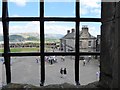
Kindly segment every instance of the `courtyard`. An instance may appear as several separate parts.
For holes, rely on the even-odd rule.
[[[38,86],[39,86],[40,82],[40,61],[39,57],[35,56],[30,56],[32,57],[11,57],[12,62],[11,63],[11,82],[13,83],[17,83],[32,84]],[[75,75],[74,73],[75,61],[73,56],[65,56],[65,61],[61,60],[61,56],[56,56],[57,62],[56,62],[52,64],[46,61],[45,62],[45,85],[54,84],[68,83],[75,84],[74,75]],[[98,60],[94,59],[91,59],[90,62],[87,62],[86,60],[86,64],[87,65],[83,66],[83,60],[80,60],[79,63],[79,71],[80,83],[81,85],[85,85],[91,82],[97,81],[98,79],[96,75],[96,72],[99,72],[99,64]],[[0,74],[1,86],[6,84],[5,70],[5,66],[1,60],[0,63],[0,69],[2,73]],[[66,76],[63,76],[61,79],[60,69],[62,68],[66,68],[67,72]],[[39,59],[39,61],[38,63],[36,59]]]

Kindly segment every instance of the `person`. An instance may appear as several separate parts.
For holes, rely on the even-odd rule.
[[[67,71],[65,67],[64,69],[64,74],[65,78],[67,74]]]
[[[101,73],[97,72],[96,73],[96,80],[99,81],[99,74]]]
[[[1,58],[0,62],[1,60],[4,65],[5,63],[5,62],[3,58]]]
[[[51,57],[49,55],[48,58],[47,58],[49,63],[50,63]]]
[[[63,78],[63,68],[60,69],[61,78]]]
[[[84,58],[83,62],[83,66],[85,66],[86,62],[85,64],[86,60]]]
[[[13,61],[12,63],[13,60],[11,58],[10,63],[11,67],[12,65]]]
[[[51,66],[53,63],[53,59],[51,59],[50,62]]]
[[[88,62],[90,62],[91,56],[88,56]]]
[[[56,56],[53,56],[53,61],[56,62],[57,62]]]
[[[65,61],[65,56],[62,56],[61,59],[63,61]]]
[[[38,58],[36,58],[36,63],[38,63]]]

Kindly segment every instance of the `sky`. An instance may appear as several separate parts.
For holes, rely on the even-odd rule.
[[[39,17],[40,13],[40,9],[39,8],[40,6],[38,2],[40,0],[9,0],[8,6],[9,14],[10,17],[24,17],[22,16],[31,17]],[[75,17],[75,0],[45,0],[45,7],[44,11],[45,13],[45,17]],[[101,6],[100,1],[102,0],[81,0],[80,7],[80,17],[93,18],[100,18],[101,16]],[[10,33],[40,33],[40,23],[38,22],[32,21],[34,22],[10,22],[9,27]],[[52,21],[50,22],[45,22],[45,33],[50,34],[64,34],[64,36],[67,32],[67,30],[72,30],[70,29],[75,28],[75,22],[58,22]],[[100,27],[101,23],[91,22],[83,22],[85,23],[80,23],[80,31],[82,26],[83,25],[87,25],[89,27],[89,31],[92,35],[97,36],[99,33],[100,35]],[[0,18],[2,15],[2,5],[1,1],[3,0],[0,0]],[[0,33],[2,33],[2,24],[0,21]]]

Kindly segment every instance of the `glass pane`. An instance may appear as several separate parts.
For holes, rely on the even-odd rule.
[[[2,22],[0,22],[0,53],[4,52],[3,51],[3,44],[4,46],[3,39],[3,31]]]
[[[0,76],[0,87],[1,87],[7,84],[6,81],[6,76],[5,69],[4,58],[2,57],[0,57],[0,73],[1,71]]]
[[[75,51],[75,23],[61,22],[45,22],[45,51],[48,52],[64,52]]]
[[[4,85],[3,80],[4,82],[3,77],[4,75],[5,77],[5,73],[3,72],[4,60],[1,54],[2,54],[4,50],[3,47],[4,43],[3,42],[3,33],[2,22],[0,20],[0,88]]]
[[[2,16],[2,1],[0,0],[0,19]]]
[[[101,0],[80,0],[80,17],[89,18],[101,18]],[[91,5],[91,3],[92,3],[92,4]]]
[[[90,23],[86,22],[82,23],[84,22],[80,23],[80,40],[79,45],[80,43],[79,48],[80,48],[80,52],[93,52],[100,51],[100,42],[99,44],[100,38],[101,33],[100,32],[101,28],[100,30],[101,24],[102,23],[98,23],[88,22]]]
[[[0,87],[4,86],[3,85],[3,66],[4,60],[1,54],[1,52],[2,54],[4,50],[3,47],[3,43],[4,45],[3,40],[3,32],[2,23],[0,21],[0,73],[1,71],[0,76]]]
[[[35,16],[33,17],[38,16],[39,16],[40,11],[39,7],[39,3],[37,2],[40,0],[35,0],[35,2],[31,2],[26,0],[22,1],[24,0],[11,0],[10,2],[9,0],[8,6],[9,12],[9,16],[12,17],[24,17],[22,16],[32,17]]]
[[[27,84],[31,84],[37,86],[39,86],[40,82],[39,83],[40,79],[40,63],[39,65],[40,61],[39,63],[40,57],[36,56],[32,56],[30,57],[11,57],[11,74],[12,72],[11,79],[12,77],[11,82],[14,83],[18,83]],[[39,60],[38,61],[38,62],[35,61]]]
[[[11,22],[10,25],[9,36],[10,48],[11,52],[37,52],[41,50],[39,50],[40,46],[39,48],[40,44],[39,46],[40,42],[40,29],[39,22]]]
[[[100,70],[99,69],[100,63],[100,59],[99,58],[97,59],[93,58],[93,56],[81,56],[80,59],[80,63],[79,61],[80,65],[79,68],[80,66],[80,72],[79,70],[80,74],[80,81],[81,85],[86,85],[93,82],[98,81],[99,81]],[[81,58],[84,57],[84,59]]]
[[[55,1],[50,0],[52,1],[49,0],[49,3],[48,0],[44,0],[46,1],[45,4],[45,16],[50,17],[75,17],[75,1],[73,0],[71,2],[69,1],[70,2],[64,1],[63,0],[59,2],[60,1],[57,1],[53,0]]]
[[[75,62],[74,58],[76,57],[72,56],[46,56],[45,61],[46,73],[46,77],[45,75],[46,80],[45,85],[54,84],[68,83],[75,84],[74,81],[74,75],[75,77],[74,70],[74,60]],[[66,71],[65,69],[66,67]]]

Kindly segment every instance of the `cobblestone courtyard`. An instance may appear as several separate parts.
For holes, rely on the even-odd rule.
[[[20,57],[14,58],[13,56],[12,61],[11,67],[12,79],[12,83],[23,83],[32,84],[38,86],[39,86],[40,78],[40,61],[38,64],[35,59],[39,57]],[[66,82],[69,83],[75,84],[74,77],[74,61],[75,63],[74,59],[71,58],[71,56],[67,56],[65,57],[65,61],[62,61],[60,56],[57,56],[57,63],[51,64],[47,62],[45,62],[45,74],[46,72],[45,81],[45,85],[52,84],[58,84]],[[83,85],[87,84],[91,82],[93,82],[97,80],[96,76],[96,72],[100,71],[99,70],[98,64],[99,65],[97,60],[92,60],[84,66],[83,65],[83,60],[79,62],[80,66],[79,68],[80,76],[80,84]],[[0,73],[0,79],[3,84],[5,84],[5,70],[4,63],[3,65],[1,61],[0,64],[0,69],[2,73]],[[60,69],[62,67],[67,69],[67,73],[66,77],[61,78]]]

